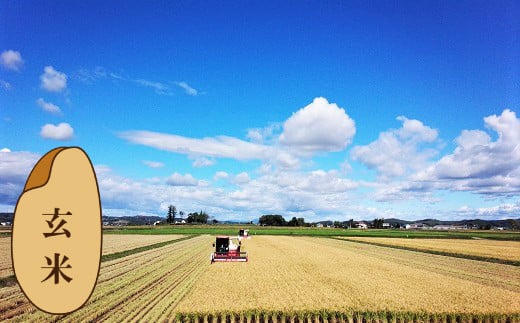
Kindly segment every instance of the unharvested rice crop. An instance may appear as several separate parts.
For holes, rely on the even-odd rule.
[[[94,293],[84,307],[66,316],[50,315],[39,311],[30,304],[21,292],[17,285],[9,287],[0,288],[0,321],[7,319],[15,321],[47,321],[60,319],[73,322],[84,321],[108,321],[117,322],[138,320],[152,322],[175,317],[174,312],[176,305],[197,280],[200,275],[209,264],[209,252],[211,248],[211,238],[207,236],[199,236],[162,247],[149,250],[114,260],[102,263],[100,274]]]
[[[330,239],[304,237],[256,236],[247,243],[250,261],[242,264],[224,263],[213,264],[201,277],[191,292],[178,306],[179,312],[222,313],[259,313],[305,313],[326,309],[326,313],[365,311],[432,313],[445,313],[450,312],[474,314],[498,313],[517,313],[520,308],[520,268],[512,266],[399,250]]]
[[[183,235],[142,235],[134,234],[136,235],[123,234],[104,234],[103,237],[103,249],[102,254],[105,255],[123,251],[140,247],[162,242],[174,240],[183,237]]]
[[[506,260],[520,262],[520,241],[505,241],[481,239],[476,240],[462,239],[417,239],[395,238],[350,237],[349,237],[348,240],[377,243],[393,246],[399,246],[429,251],[436,251],[487,258],[501,259]]]
[[[11,238],[9,237],[0,237],[0,278],[6,277],[12,275],[13,275],[11,256]]]

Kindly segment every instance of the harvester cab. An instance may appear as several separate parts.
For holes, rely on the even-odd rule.
[[[232,238],[225,236],[218,236],[213,246],[215,250],[211,255],[211,262],[248,262],[248,257],[247,252],[241,251],[241,240],[237,237]]]
[[[249,234],[249,230],[247,229],[240,229],[239,232],[239,240],[246,239],[251,239],[251,236]]]

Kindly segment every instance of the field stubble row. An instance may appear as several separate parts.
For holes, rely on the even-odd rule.
[[[99,279],[93,294],[85,306],[69,315],[61,316],[47,314],[37,310],[26,300],[17,285],[0,289],[0,320],[7,319],[15,321],[53,321],[57,320],[74,322],[81,321],[98,321],[117,322],[143,320],[148,321],[160,321],[170,317],[176,317],[173,313],[177,303],[190,289],[209,262],[208,254],[211,248],[211,239],[207,236],[201,236],[114,260],[102,263]]]
[[[520,263],[520,241],[507,241],[480,239],[415,239],[397,238],[347,237],[336,237],[339,239],[344,239],[354,241],[373,243],[394,246],[403,247],[426,251],[433,251],[456,254],[462,255],[482,257],[484,259],[495,259],[513,262]]]

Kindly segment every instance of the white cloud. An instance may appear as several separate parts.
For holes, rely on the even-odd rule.
[[[326,98],[319,97],[314,99],[312,103],[294,113],[283,125],[283,132],[280,136],[280,143],[308,153],[338,151],[345,149],[348,144],[352,141],[356,131],[355,123],[346,113],[344,109],[339,107],[334,103],[329,103]]]
[[[214,165],[217,162],[213,159],[212,159],[205,157],[198,157],[193,161],[192,165],[197,168],[206,167]]]
[[[176,82],[176,86],[177,85],[184,90],[186,94],[192,96],[196,96],[198,95],[198,91],[192,87],[187,83],[183,81],[181,82]]]
[[[247,183],[251,180],[247,172],[241,172],[233,177],[232,182],[238,185],[242,185]]]
[[[46,90],[50,92],[60,92],[67,88],[67,77],[65,73],[60,72],[56,70],[51,66],[47,66],[44,69],[44,73],[40,77],[41,83],[41,87]]]
[[[74,132],[73,128],[67,123],[61,123],[57,125],[49,124],[44,125],[41,129],[40,136],[46,139],[62,140],[69,140],[73,138]]]
[[[0,153],[0,204],[7,204],[14,205],[22,192],[26,180],[32,169],[41,156],[28,152],[12,152],[7,148],[3,148]]]
[[[246,137],[254,143],[262,144],[272,142],[275,138],[275,133],[277,133],[281,127],[281,123],[272,123],[268,126],[263,128],[254,128],[248,129]]]
[[[182,175],[178,173],[173,173],[166,181],[167,184],[173,186],[197,186],[199,182],[190,174],[188,174]]]
[[[5,50],[7,51],[3,51],[0,55],[0,65],[1,65],[6,69],[16,71],[20,71],[20,70],[23,66],[24,62],[20,53],[20,52],[12,50]]]
[[[0,78],[0,88],[2,88],[6,90],[10,90],[12,87],[12,85],[8,82],[4,80],[1,80]]]
[[[168,86],[162,83],[143,79],[134,79],[136,80],[131,80],[133,81],[140,85],[144,86],[145,87],[153,88],[157,94],[166,95],[170,95],[172,94]]]
[[[398,129],[394,129],[380,133],[377,140],[365,146],[355,146],[351,151],[351,155],[352,159],[361,162],[371,169],[376,169],[381,179],[386,179],[397,176],[402,176],[414,170],[420,170],[427,166],[428,160],[435,156],[438,152],[434,149],[422,148],[422,144],[427,143],[432,143],[437,139],[438,131],[429,127],[424,125],[421,121],[415,120],[411,120],[401,116],[396,119],[403,122],[402,127]]]
[[[221,171],[217,171],[219,172],[216,172],[213,178],[215,181],[219,181],[217,180],[228,178],[229,174],[227,172]]]
[[[164,166],[164,163],[161,162],[151,161],[146,160],[142,163],[151,168],[160,168]]]
[[[46,102],[43,98],[40,98],[36,100],[36,103],[45,111],[53,114],[60,115],[62,114],[61,109],[56,105],[50,102]]]
[[[520,147],[519,143],[520,133],[520,120],[513,111],[505,109],[500,116],[494,115],[484,118],[486,127],[496,132],[499,138],[493,142],[488,134],[479,130],[463,130],[460,136],[454,141],[458,144],[453,153],[445,156],[425,170],[414,175],[413,179],[419,182],[432,183],[438,188],[465,191],[472,191],[477,193],[493,195],[507,195],[520,193]]]
[[[505,203],[489,207],[484,207],[474,208],[467,206],[463,206],[453,213],[457,218],[464,219],[472,219],[476,218],[483,219],[493,219],[491,220],[518,218],[518,214],[520,213],[520,201],[515,203]]]

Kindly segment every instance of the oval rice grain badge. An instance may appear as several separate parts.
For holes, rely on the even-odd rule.
[[[40,159],[33,169],[27,180],[24,190],[17,203],[13,222],[12,239],[12,261],[16,278],[23,292],[33,305],[43,311],[54,314],[70,313],[84,305],[92,293],[96,284],[100,265],[102,240],[101,209],[98,187],[93,167],[86,153],[79,147],[60,147],[49,152]]]

